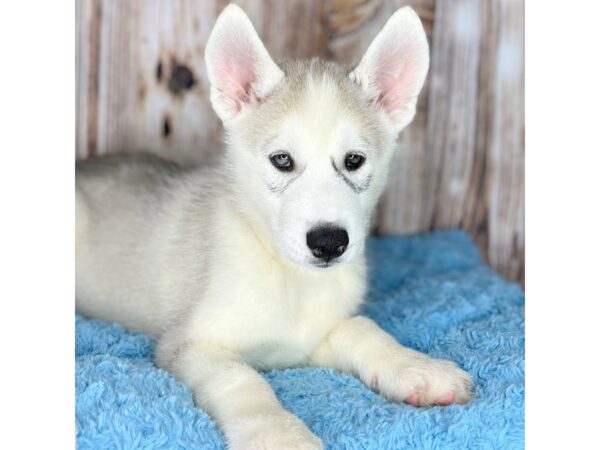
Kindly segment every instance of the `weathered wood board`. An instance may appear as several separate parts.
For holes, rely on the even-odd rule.
[[[387,190],[382,199],[374,227],[381,234],[418,232],[447,227],[462,227],[473,235],[491,265],[511,280],[524,281],[524,0],[274,0],[245,0],[237,2],[249,15],[274,59],[318,56],[349,64],[357,62],[386,19],[399,7],[410,4],[422,18],[431,43],[431,67],[414,122],[400,136]],[[212,24],[228,1],[214,0],[77,0],[77,98],[76,157],[81,158],[109,152],[149,150],[184,163],[211,164],[217,159],[222,143],[222,127],[210,106],[203,52]]]

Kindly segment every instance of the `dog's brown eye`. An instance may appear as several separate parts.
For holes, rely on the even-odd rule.
[[[351,153],[353,152],[346,154],[345,162],[345,166],[348,171],[353,171],[358,169],[363,164],[365,160],[364,156],[358,153]]]
[[[289,154],[284,152],[279,152],[281,153],[276,153],[270,156],[270,160],[277,169],[281,171],[291,171],[294,165],[293,160]]]

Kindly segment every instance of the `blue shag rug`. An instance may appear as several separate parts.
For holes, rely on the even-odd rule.
[[[364,312],[405,345],[437,357],[455,361],[475,377],[476,399],[464,406],[420,408],[388,402],[352,377],[329,369],[299,369],[275,370],[264,374],[285,408],[297,415],[323,440],[327,449],[515,449],[524,447],[524,293],[517,285],[508,283],[484,265],[472,240],[461,231],[450,230],[409,237],[372,238],[369,243],[370,270],[370,288]],[[76,321],[76,412],[77,444],[79,449],[226,449],[224,439],[214,422],[202,411],[194,407],[192,396],[186,386],[152,363],[154,344],[146,335],[126,332],[120,326],[78,317]]]

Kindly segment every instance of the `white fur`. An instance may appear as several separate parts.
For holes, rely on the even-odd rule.
[[[268,384],[256,370],[304,365],[321,365],[352,373],[390,400],[401,401],[416,397],[421,404],[432,404],[450,392],[458,403],[470,399],[470,377],[451,362],[436,360],[401,346],[369,319],[356,315],[366,289],[364,246],[370,218],[384,186],[397,132],[411,120],[424,73],[422,29],[413,11],[403,8],[391,18],[354,72],[340,80],[338,69],[311,61],[301,84],[293,84],[293,66],[287,66],[290,80],[270,58],[244,13],[237,7],[229,5],[219,17],[206,52],[214,108],[225,123],[228,145],[222,166],[216,170],[180,170],[146,156],[113,157],[77,164],[77,214],[76,275],[77,311],[151,334],[157,338],[156,363],[184,381],[193,392],[196,403],[219,423],[232,449],[322,449],[322,443],[301,421],[283,409]],[[307,231],[322,222],[335,224],[348,230],[349,249],[328,268],[318,268],[305,240]],[[383,51],[398,54],[397,43],[412,74],[406,84],[369,84],[381,78],[375,56]],[[275,169],[268,158],[273,152],[287,150],[296,162],[296,171],[286,174]],[[355,172],[344,171],[343,160],[349,149],[366,155],[365,165]],[[373,89],[400,90],[406,102],[389,101],[377,105]],[[242,70],[228,70],[237,58],[252,65]],[[397,38],[403,31],[414,38],[409,46]],[[239,47],[252,56],[222,53]],[[387,60],[386,71],[395,66]]]

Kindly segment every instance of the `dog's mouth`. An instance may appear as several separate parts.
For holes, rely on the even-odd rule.
[[[320,269],[324,269],[329,268],[338,264],[341,261],[336,260],[324,261],[317,260],[312,262],[312,265]]]

